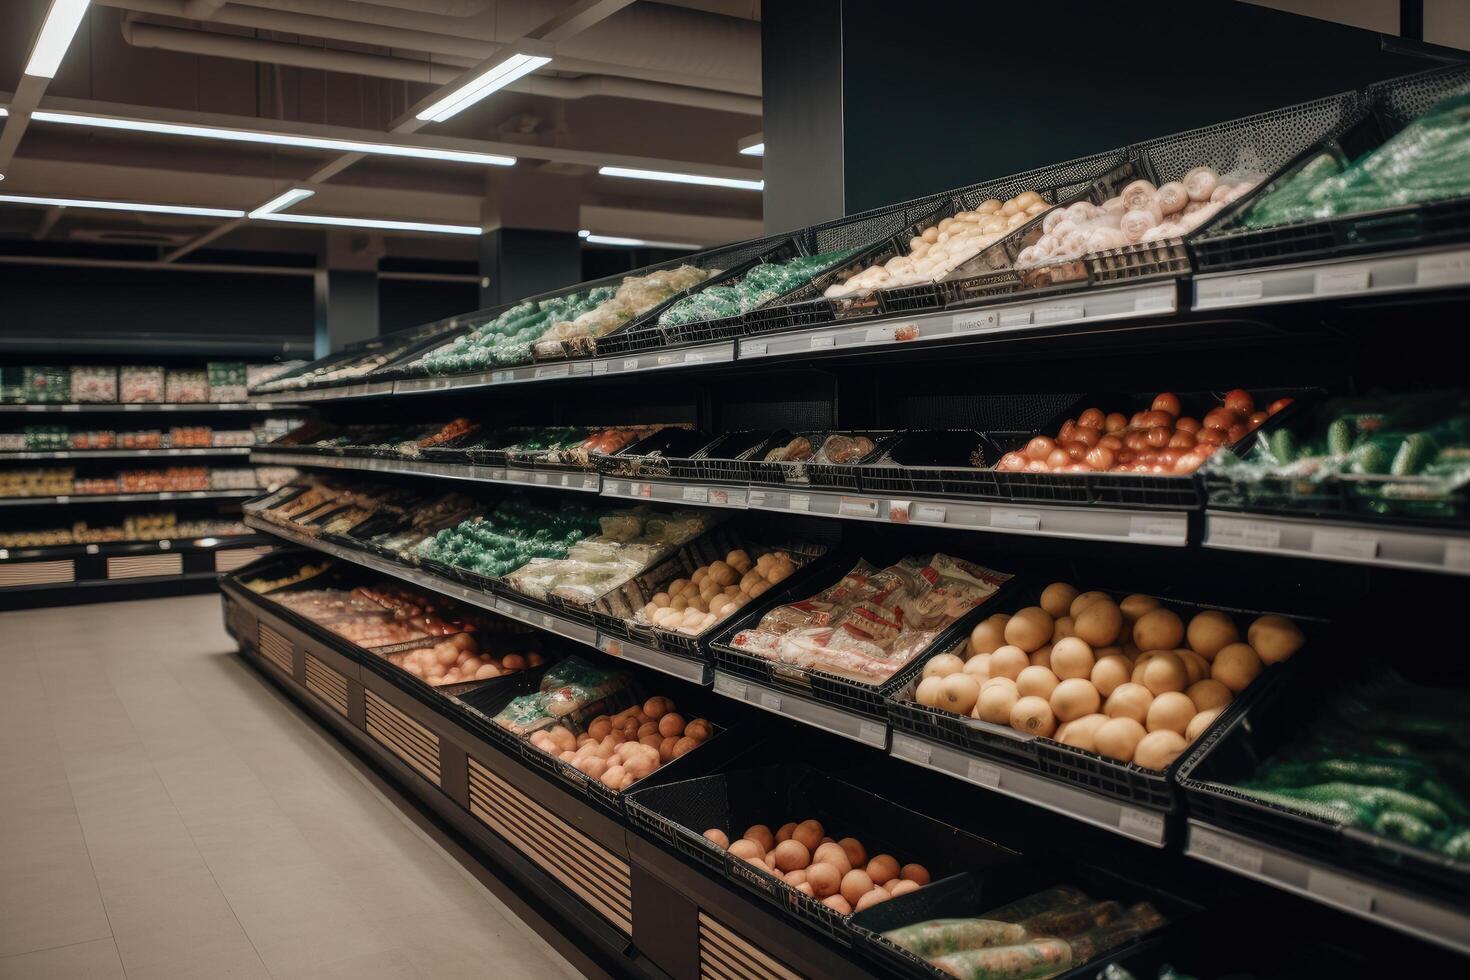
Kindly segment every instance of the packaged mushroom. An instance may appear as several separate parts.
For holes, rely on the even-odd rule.
[[[935,281],[943,277],[956,267],[1051,206],[1036,191],[1027,191],[1004,202],[997,199],[987,200],[971,211],[962,211],[950,217],[943,218],[911,239],[906,253],[894,257],[881,264],[875,264],[840,283],[828,287],[824,295],[832,299],[864,294],[868,292]]]
[[[1181,237],[1204,224],[1227,205],[1241,197],[1265,179],[1265,175],[1257,170],[1237,169],[1222,175],[1210,166],[1197,166],[1186,173],[1181,180],[1156,184],[1146,179],[1137,179],[1123,187],[1122,191],[1098,204],[1083,200],[1048,212],[1042,222],[1042,237],[1019,253],[1015,265],[1019,269],[1072,260],[1104,250]]]
[[[689,635],[699,635],[740,609],[795,572],[804,558],[786,551],[772,551],[762,554],[753,562],[746,550],[737,549],[729,552],[726,557],[697,568],[689,578],[674,579],[665,590],[656,594],[635,616],[635,622]]]

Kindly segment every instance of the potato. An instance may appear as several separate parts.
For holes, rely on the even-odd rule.
[[[1172,650],[1179,647],[1184,639],[1184,626],[1179,616],[1171,610],[1160,608],[1145,613],[1134,625],[1132,637],[1141,651]]]
[[[1101,702],[1099,694],[1092,682],[1085,678],[1068,678],[1057,685],[1049,700],[1049,704],[1056,719],[1061,722],[1068,722],[1098,712]]]
[[[1304,642],[1304,637],[1299,627],[1289,619],[1275,615],[1262,615],[1249,626],[1247,637],[1249,644],[1264,664],[1275,664],[1290,658]]]
[[[1053,646],[1051,656],[1051,669],[1060,680],[1089,677],[1095,664],[1094,654],[1090,645],[1082,638],[1074,636],[1063,639]]]
[[[967,648],[967,656],[972,657],[993,652],[996,648],[1004,644],[1004,629],[1010,617],[1005,614],[996,614],[977,624],[972,630]]]
[[[1024,733],[1049,737],[1056,729],[1056,718],[1047,700],[1036,696],[1020,697],[1012,707],[1009,721],[1013,728]]]
[[[1219,651],[1213,661],[1211,674],[1212,678],[1219,681],[1237,695],[1241,692],[1260,674],[1263,664],[1253,647],[1245,643],[1235,643],[1227,646]]]
[[[1117,642],[1123,628],[1123,616],[1120,608],[1107,597],[1103,597],[1087,605],[1075,619],[1075,636],[1085,641],[1093,648],[1110,645]]]
[[[1036,696],[1049,699],[1059,683],[1058,677],[1048,667],[1039,666],[1029,666],[1022,670],[1016,679],[1016,687],[1019,695],[1023,697]]]
[[[1099,658],[1094,665],[1089,677],[1101,696],[1106,697],[1123,684],[1128,682],[1131,676],[1132,666],[1126,658],[1118,653]]]
[[[1004,635],[1007,643],[1029,653],[1039,648],[1049,642],[1053,629],[1053,622],[1051,617],[1042,607],[1035,606],[1024,608],[1011,617],[1006,624]]]
[[[1068,615],[1072,602],[1078,597],[1078,590],[1069,584],[1060,582],[1049,584],[1042,593],[1040,600],[1041,607],[1051,616],[1055,619],[1063,617]]]
[[[1110,718],[1129,718],[1139,723],[1141,727],[1153,700],[1153,695],[1146,687],[1131,682],[1118,686],[1105,702],[1103,711]]]
[[[1238,626],[1229,615],[1217,610],[1204,610],[1192,617],[1187,627],[1186,636],[1189,648],[1207,660],[1212,660],[1219,650],[1232,643],[1240,641]]]
[[[1095,735],[1098,728],[1109,720],[1105,714],[1093,713],[1067,723],[1065,733],[1059,732],[1059,740],[1067,745],[1088,751],[1095,751]]]
[[[1145,727],[1150,732],[1166,730],[1182,735],[1197,712],[1193,702],[1183,693],[1170,691],[1158,694],[1150,705],[1145,721]]]
[[[1132,761],[1137,746],[1147,733],[1141,723],[1129,717],[1114,717],[1099,726],[1094,734],[1095,751],[1099,754],[1121,762]]]
[[[979,682],[969,675],[961,672],[944,677],[941,681],[941,689],[938,707],[963,715],[970,714],[978,700],[980,689]]]
[[[1155,697],[1165,692],[1183,692],[1188,685],[1188,672],[1181,658],[1172,651],[1158,651],[1143,667],[1142,683]]]
[[[956,655],[944,653],[930,658],[926,663],[921,674],[922,678],[943,677],[962,671],[964,667],[964,661]]]
[[[1232,691],[1221,682],[1212,678],[1205,678],[1191,685],[1185,692],[1195,707],[1196,711],[1201,712],[1222,708],[1233,700]]]
[[[984,721],[1003,725],[1010,724],[1012,711],[1020,697],[1015,683],[1006,679],[992,679],[980,693],[975,710],[975,716]]]
[[[1157,770],[1163,770],[1170,764],[1188,747],[1188,743],[1180,733],[1170,730],[1151,731],[1138,741],[1133,758],[1135,763],[1145,768]]]
[[[989,665],[989,671],[992,678],[1000,677],[1015,680],[1023,669],[1031,665],[1027,652],[1016,646],[1008,644],[999,648],[990,654]]]

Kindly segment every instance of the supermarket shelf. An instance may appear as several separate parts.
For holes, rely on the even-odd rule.
[[[478,482],[542,486],[596,493],[601,489],[601,479],[598,473],[474,466],[469,464],[396,459],[321,456],[316,454],[256,450],[251,457],[252,463],[260,463],[441,477]]]
[[[35,505],[58,505],[84,503],[127,502],[209,499],[244,499],[258,495],[261,491],[256,488],[235,490],[175,491],[144,493],[94,494],[78,494],[34,497],[0,498],[0,507]]]
[[[197,403],[92,403],[70,404],[0,404],[0,414],[12,413],[25,414],[111,413],[164,412],[171,413],[269,411],[283,411],[299,408],[296,404],[264,401]]]
[[[71,450],[0,452],[0,461],[47,460],[72,460],[129,458],[248,455],[251,451],[251,447],[191,447],[187,448]]]
[[[717,343],[678,348],[652,350],[620,357],[603,358],[593,361],[591,373],[598,376],[630,374],[670,368],[688,367],[732,362],[736,359],[736,344],[733,340]]]
[[[901,343],[972,339],[982,335],[1007,334],[1057,326],[1072,326],[1175,314],[1180,310],[1177,282],[1159,283],[1076,292],[1042,298],[904,318],[868,321],[848,326],[828,325],[800,331],[740,339],[738,355],[741,360],[785,356],[800,356],[876,348]]]
[[[712,689],[717,693],[762,709],[879,749],[887,748],[889,728],[886,721],[846,712],[832,706],[812,700],[791,692],[753,683],[744,678],[715,670]]]
[[[274,543],[273,539],[265,535],[248,534],[211,537],[165,539],[145,541],[107,542],[20,548],[0,548],[0,562],[23,562],[57,560],[92,556],[107,557],[147,554],[160,552],[201,550],[216,551],[251,547]]]
[[[289,395],[294,400],[304,402],[333,400],[332,401],[393,394],[394,384],[390,381],[327,387],[315,389],[304,389]]]
[[[662,481],[639,481],[620,478],[603,478],[600,492],[605,496],[636,501],[646,501],[679,504],[693,503],[717,507],[743,509],[747,507],[748,487],[685,484]]]
[[[1018,799],[1154,847],[1163,847],[1166,839],[1166,821],[1164,815],[1156,811],[1126,805],[1038,774],[986,759],[981,759],[951,747],[903,732],[894,731],[890,755],[902,760],[949,775],[977,786]]]
[[[1277,268],[1254,269],[1197,276],[1193,283],[1193,309],[1199,312],[1277,304],[1430,291],[1470,285],[1470,249],[1458,248],[1297,265]]]
[[[1470,576],[1470,534],[1453,532],[1446,529],[1422,529],[1403,526],[1390,526],[1208,511],[1205,519],[1204,546],[1212,548]]]
[[[630,640],[598,633],[596,644],[598,649],[611,656],[639,664],[678,678],[708,687],[713,681],[712,667],[706,663],[701,663],[675,656]]]
[[[1447,904],[1431,901],[1355,874],[1351,870],[1310,860],[1191,819],[1185,853],[1195,858],[1370,921],[1470,955],[1470,914]]]

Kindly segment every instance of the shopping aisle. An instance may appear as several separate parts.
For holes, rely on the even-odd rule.
[[[0,977],[313,977],[469,977],[510,970],[527,978],[576,977],[575,971],[378,793],[336,746],[238,660],[220,622],[220,599],[213,595],[0,614]]]

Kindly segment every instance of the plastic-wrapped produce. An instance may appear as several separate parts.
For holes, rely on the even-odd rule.
[[[537,302],[524,302],[504,311],[494,319],[425,354],[408,367],[410,371],[438,375],[465,373],[525,363],[531,361],[531,346],[553,323],[582,315],[614,295],[612,287],[597,287],[585,292],[574,293]]]
[[[697,285],[720,271],[688,265],[682,265],[672,269],[657,270],[646,275],[626,277],[611,297],[573,319],[564,319],[551,326],[532,347],[537,357],[554,358],[566,356],[561,342],[605,336],[674,296]]]
[[[164,401],[165,391],[165,369],[157,366],[124,366],[119,369],[119,401],[123,403],[156,403]]]
[[[794,290],[854,254],[855,249],[800,257],[784,262],[758,264],[747,271],[738,282],[728,285],[711,286],[681,300],[659,316],[659,325],[666,327],[713,320],[741,314]]]
[[[574,731],[580,730],[580,723],[589,713],[606,704],[606,699],[626,689],[625,675],[603,670],[574,655],[547,670],[537,692],[512,699],[493,719],[498,724],[519,734],[525,734],[560,722],[571,726]]]
[[[575,542],[592,533],[597,529],[596,513],[586,506],[568,503],[551,510],[518,496],[503,502],[482,516],[463,521],[453,528],[446,528],[422,542],[417,551],[419,557],[468,570],[489,577],[503,576],[536,558],[562,558]]]
[[[71,388],[71,370],[65,367],[31,366],[24,368],[24,401],[31,403],[43,403],[52,404],[72,401]]]
[[[80,403],[114,403],[118,401],[118,376],[116,368],[107,366],[73,366],[71,370],[71,400]]]
[[[165,401],[172,403],[207,403],[210,399],[208,378],[205,372],[196,370],[171,370],[166,373]]]
[[[216,403],[244,401],[247,397],[247,366],[241,362],[208,362],[206,366],[209,390],[209,400]]]

